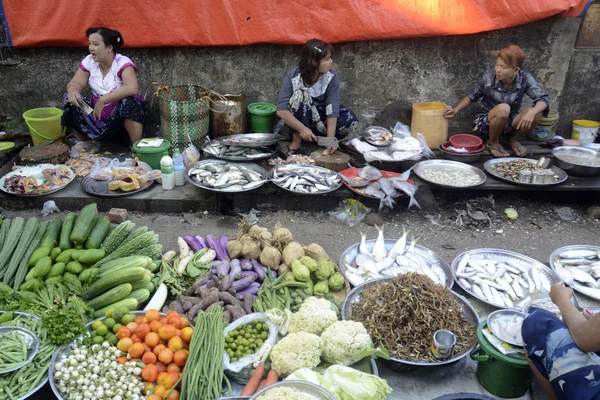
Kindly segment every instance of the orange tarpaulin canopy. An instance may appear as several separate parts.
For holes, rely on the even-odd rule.
[[[231,46],[257,43],[300,44],[315,36],[329,42],[341,42],[446,35],[469,34],[515,26],[556,15],[579,16],[591,0],[339,0],[332,1],[302,0],[78,0],[0,0],[0,11],[9,44],[19,47],[60,46],[79,46],[88,44],[84,33],[89,26],[105,26],[121,31],[127,47],[204,46]]]

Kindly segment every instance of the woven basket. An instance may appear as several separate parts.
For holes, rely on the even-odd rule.
[[[194,145],[199,149],[209,140],[208,136],[210,111],[209,106],[209,91],[197,85],[180,85],[176,86],[159,88],[157,95],[158,97],[161,121],[161,128],[163,137],[171,142],[173,148],[178,148],[182,150],[190,145],[190,141]]]

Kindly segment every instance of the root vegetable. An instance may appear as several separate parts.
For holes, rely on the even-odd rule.
[[[179,313],[185,313],[186,311],[183,306],[179,301],[173,301],[169,306],[170,310],[174,310],[178,312]]]
[[[243,247],[242,243],[238,240],[229,240],[231,241],[227,242],[226,249],[231,259],[235,259],[241,256],[242,256],[242,247]]]
[[[254,281],[254,277],[250,275],[248,276],[242,278],[242,279],[235,281],[231,284],[231,288],[235,289],[237,291],[242,290],[246,288]]]
[[[277,270],[281,262],[281,252],[275,248],[269,245],[266,245],[260,255],[260,263],[272,269]]]
[[[245,242],[242,248],[242,253],[243,257],[253,260],[256,260],[260,258],[261,252],[259,242],[253,239]]]
[[[243,298],[243,302],[241,303],[242,307],[245,311],[248,314],[252,313],[252,308],[253,298],[252,294],[246,293],[248,294],[244,294]]]
[[[242,271],[248,271],[252,270],[252,264],[250,260],[249,259],[245,259],[241,261],[240,266]]]
[[[189,311],[193,306],[194,304],[192,302],[188,301],[182,301],[180,302],[185,312]]]
[[[232,281],[240,277],[238,276],[242,271],[242,269],[238,266],[236,266],[232,268],[229,274],[229,278],[230,277]]]
[[[215,287],[211,288],[209,288],[200,292],[200,298],[203,300],[209,298],[215,297],[219,298],[218,297],[219,290]]]
[[[204,254],[197,260],[201,263],[209,263],[216,259],[217,257],[217,253],[212,249],[208,249],[205,254]]]
[[[179,259],[183,259],[188,256],[190,252],[190,248],[189,246],[183,238],[179,237],[178,237],[177,241],[179,248]]]
[[[203,277],[199,279],[198,279],[194,284],[183,293],[186,295],[190,295],[194,294],[197,289],[206,283],[207,283],[208,279],[208,277]]]
[[[323,248],[319,245],[315,243],[312,243],[305,247],[304,246],[304,250],[306,254],[306,255],[317,261],[323,259],[327,259],[327,260],[331,259],[329,257]]]
[[[163,260],[169,263],[174,259],[177,254],[175,251],[171,250],[165,253],[162,258]]]
[[[220,285],[219,283],[218,289],[221,291],[225,291],[229,289],[231,285],[232,281],[229,275],[225,275],[221,280]]]
[[[268,232],[268,229],[261,227],[257,225],[253,225],[249,228],[248,233],[251,236],[260,237],[260,235],[264,232]]]
[[[296,242],[290,242],[284,249],[282,254],[284,263],[287,265],[291,265],[294,260],[296,260],[305,255],[304,249],[303,249],[302,245]]]
[[[227,292],[220,292],[219,295],[219,300],[225,303],[226,304],[232,305],[236,305],[240,304],[240,301],[234,297],[234,296]]]
[[[220,279],[218,277],[214,276],[212,276],[210,281],[208,282],[207,287],[208,288],[217,288],[220,283]]]
[[[283,248],[293,241],[293,236],[291,232],[287,229],[285,228],[276,228],[272,233],[273,241],[278,242],[281,247],[282,248]]]
[[[217,301],[219,302],[216,302],[207,307],[206,310],[207,311],[213,308],[218,307],[223,307],[224,303],[221,301]]]
[[[279,275],[282,275],[291,270],[289,266],[285,264],[281,264],[277,270]]]
[[[246,315],[245,311],[244,310],[241,306],[237,305],[237,306],[228,305],[224,307],[226,308],[225,309],[230,311],[232,316],[232,320],[234,321]]]
[[[223,318],[226,324],[229,324],[231,321],[231,312],[229,310],[225,310],[223,313]]]
[[[244,235],[243,235],[238,239],[241,244],[243,245],[249,241],[254,241],[254,240],[250,235],[246,234]]]

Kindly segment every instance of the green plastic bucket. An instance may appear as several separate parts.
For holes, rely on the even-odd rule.
[[[35,145],[48,141],[52,141],[64,135],[66,127],[63,130],[61,122],[63,112],[60,108],[47,107],[42,108],[37,108],[26,111],[22,115],[29,129],[34,146]]]
[[[139,147],[138,144],[140,141],[136,142],[133,146],[133,152],[136,154],[140,161],[144,162],[154,169],[160,169],[160,161],[163,156],[163,152],[168,152],[171,146],[171,144],[168,140],[164,140],[159,147]]]
[[[273,128],[274,116],[276,112],[277,108],[274,104],[266,103],[253,103],[249,104],[247,108],[250,115],[250,125],[252,133],[272,133]]]
[[[478,362],[476,375],[481,385],[489,392],[497,396],[504,398],[514,398],[523,396],[529,389],[533,375],[527,360],[524,356],[510,356],[504,355],[495,349],[491,343],[483,336],[483,331],[487,326],[487,321],[482,321],[477,328],[477,338],[479,345],[472,351],[470,355],[472,359]]]

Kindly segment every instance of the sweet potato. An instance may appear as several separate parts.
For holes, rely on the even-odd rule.
[[[228,305],[224,307],[231,312],[232,320],[234,321],[246,315],[246,313],[243,308],[239,305]]]
[[[231,285],[231,278],[228,276],[230,275],[225,275],[221,280],[219,285],[218,288],[221,291],[225,291],[229,289]]]
[[[217,301],[219,302],[216,302],[207,307],[206,311],[207,311],[213,308],[219,307],[223,307],[224,303],[221,301]]]
[[[241,303],[234,296],[227,292],[220,292],[219,295],[219,300],[224,302],[225,304],[232,305],[238,305]]]
[[[243,301],[241,304],[242,307],[247,314],[248,314],[252,313],[252,309],[253,297],[251,294],[248,293],[243,296]]]
[[[208,281],[208,277],[203,277],[199,279],[193,284],[193,285],[184,292],[184,294],[189,295],[190,295],[194,294],[197,289]]]
[[[223,318],[225,323],[228,324],[231,322],[231,312],[229,310],[225,310],[223,313]]]

